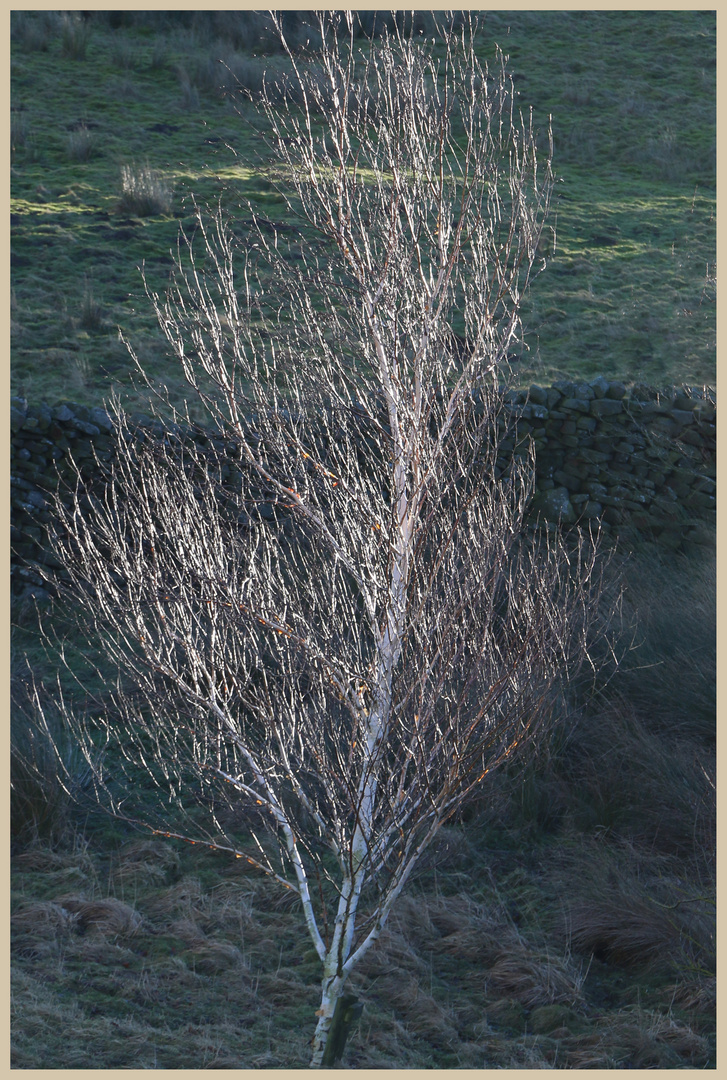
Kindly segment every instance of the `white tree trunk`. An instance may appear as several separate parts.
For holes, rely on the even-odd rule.
[[[324,968],[325,972],[322,982],[322,989],[321,1002],[318,1012],[318,1021],[312,1043],[312,1054],[309,1068],[321,1068],[330,1032],[336,1005],[342,995],[347,979],[347,975],[340,976],[335,973],[338,959],[329,952]],[[329,967],[334,972],[329,974]]]
[[[280,190],[294,221],[301,214],[325,245],[318,259],[255,218],[243,252],[221,209],[209,224],[199,211],[194,237],[182,239],[175,277],[165,299],[148,293],[163,333],[189,385],[226,438],[180,449],[176,430],[158,446],[138,443],[120,408],[113,408],[121,438],[108,493],[87,508],[81,474],[69,509],[58,495],[56,553],[70,575],[73,603],[85,604],[80,641],[98,642],[123,675],[97,706],[77,719],[59,702],[109,807],[153,830],[232,852],[298,895],[324,974],[310,1067],[332,1058],[333,1019],[352,970],[378,939],[394,903],[431,838],[491,770],[533,734],[569,661],[584,658],[586,617],[599,601],[591,582],[595,557],[575,563],[554,539],[532,563],[519,543],[529,491],[523,462],[502,484],[497,481],[499,394],[490,379],[518,331],[520,297],[530,278],[554,181],[549,160],[538,182],[536,132],[513,112],[516,99],[500,53],[490,79],[474,54],[474,23],[461,36],[442,23],[443,61],[397,30],[358,58],[351,19],[346,16],[347,41],[338,37],[338,17],[320,15],[321,67],[300,66],[276,20],[305,108],[263,100],[281,175]],[[213,808],[253,806],[273,844],[239,847]],[[123,761],[150,772],[161,795],[152,815],[131,772],[105,773],[96,731],[120,746]],[[314,906],[309,883],[327,878],[332,851],[339,875]],[[149,378],[147,386],[186,429],[189,421]],[[368,882],[365,929],[356,927],[358,904]],[[378,430],[379,446],[369,460],[365,441]],[[197,822],[196,806],[210,806],[208,825]],[[337,910],[331,941],[326,940],[330,906]],[[463,322],[466,350],[453,348]],[[244,286],[235,278],[242,253]]]

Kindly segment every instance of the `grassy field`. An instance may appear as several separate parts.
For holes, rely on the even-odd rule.
[[[382,938],[353,979],[365,1010],[347,1045],[344,1065],[355,1068],[715,1068],[714,552],[679,555],[638,544],[627,564],[621,672],[587,704],[568,701],[556,730],[536,756],[496,775],[466,816],[446,829],[417,872]],[[272,221],[283,214],[249,104],[235,110],[221,92],[227,66],[250,87],[279,56],[252,56],[272,48],[261,22],[247,12],[173,19],[162,13],[99,15],[87,20],[21,11],[12,23],[12,386],[32,402],[71,399],[94,405],[116,388],[130,405],[141,405],[116,328],[121,326],[156,379],[176,385],[136,269],[144,263],[151,288],[164,288],[178,228],[190,220],[190,197],[235,208],[249,198]],[[23,656],[41,682],[51,687],[55,669],[39,645],[35,612],[28,606],[13,611],[13,857],[12,862],[13,1068],[303,1068],[307,1062],[321,975],[297,906],[272,883],[219,853],[141,836],[68,799],[55,780],[46,745],[30,742]],[[509,53],[522,101],[544,125],[552,112],[559,188],[556,253],[528,301],[529,354],[520,364],[520,381],[596,375],[663,384],[715,382],[715,18],[713,12],[488,12],[479,41],[485,55],[498,43]],[[67,747],[63,753],[81,785],[84,770]],[[50,612],[62,636],[65,617]]]
[[[99,15],[86,23],[45,13],[14,14],[12,33],[12,391],[51,404],[64,397],[95,405],[115,388],[131,403],[139,400],[130,384],[130,360],[116,333],[120,325],[155,378],[175,383],[137,269],[143,264],[152,289],[164,289],[179,228],[190,221],[191,196],[247,214],[246,199],[272,221],[283,213],[252,106],[222,92],[240,81],[254,90],[266,65],[281,66],[281,57],[253,57],[265,47],[248,13],[180,22],[160,15],[120,19]],[[657,385],[715,383],[715,21],[714,12],[487,12],[479,39],[482,55],[492,55],[497,42],[509,54],[523,109],[531,107],[542,131],[552,113],[557,174],[556,249],[549,270],[538,278],[525,308],[529,350],[519,365],[518,380],[605,376]],[[154,199],[138,202],[146,171]]]
[[[715,1060],[714,556],[664,556],[645,546],[628,565],[623,644],[638,615],[637,649],[626,653],[620,674],[583,710],[573,700],[536,758],[497,773],[464,818],[445,829],[399,902],[381,940],[352,978],[365,1010],[346,1048],[346,1068],[714,1068]],[[44,747],[38,743],[32,776],[13,758],[14,857],[12,861],[13,1059],[14,1068],[302,1068],[307,1065],[320,973],[296,900],[239,861],[206,849],[146,837],[68,800],[56,784]],[[35,641],[32,612],[16,613],[16,655],[27,652],[38,675],[47,672]],[[16,743],[28,753],[20,662],[14,673]],[[69,748],[63,753],[80,785],[84,771]]]

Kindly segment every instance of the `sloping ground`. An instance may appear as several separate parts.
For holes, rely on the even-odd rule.
[[[638,651],[628,654],[619,677],[582,714],[573,709],[537,758],[495,778],[467,819],[444,832],[395,912],[387,935],[354,980],[365,1010],[347,1048],[345,1064],[354,1067],[714,1068],[714,566],[709,547],[677,559],[644,544],[630,572],[626,606],[639,616]],[[13,16],[12,103],[13,392],[34,402],[72,398],[93,407],[115,387],[131,406],[144,407],[130,383],[128,355],[115,338],[121,324],[156,379],[177,378],[162,353],[136,268],[144,262],[151,288],[164,287],[178,226],[187,222],[190,196],[235,207],[249,197],[272,220],[282,211],[247,106],[239,117],[219,95],[221,56],[252,87],[262,63],[251,56],[246,12],[227,23],[96,15],[88,21],[22,11]],[[305,1068],[320,973],[297,912],[270,884],[211,852],[147,842],[69,806],[39,745],[34,773],[13,755],[13,1063],[15,1068]],[[655,385],[714,382],[714,12],[487,13],[481,42],[486,53],[497,40],[510,55],[524,106],[533,105],[541,125],[552,111],[560,186],[555,259],[529,299],[530,354],[521,362],[520,381],[586,380],[595,375]],[[14,612],[14,655],[27,654],[38,679],[52,682],[53,670],[34,637],[32,605]],[[130,167],[147,205],[124,196],[122,166]],[[20,713],[13,736],[20,750],[26,733]]]
[[[251,13],[232,13],[224,26],[210,15],[185,23],[162,14],[115,20],[101,13],[84,22],[48,13],[18,12],[13,15],[11,70],[12,104],[12,295],[13,393],[50,404],[67,396],[93,406],[114,388],[138,406],[128,354],[116,337],[120,325],[155,378],[171,383],[177,374],[164,355],[138,270],[143,263],[150,289],[165,288],[179,225],[190,225],[191,197],[232,208],[243,232],[248,198],[265,217],[279,221],[283,211],[252,106],[238,101],[239,114],[221,91],[243,84],[254,92],[267,65],[280,70],[283,60],[251,55],[272,46],[250,30]],[[517,374],[522,384],[601,375],[654,385],[715,383],[715,17],[712,11],[594,12],[487,12],[479,38],[482,55],[491,56],[497,41],[509,55],[524,109],[533,106],[536,124],[543,132],[552,113],[558,186],[556,247],[548,272],[538,278],[525,308],[529,347]]]
[[[638,611],[637,649],[625,652],[621,670],[584,711],[572,707],[536,756],[496,775],[463,820],[444,829],[392,914],[388,930],[351,981],[365,1009],[349,1040],[344,1065],[356,1068],[715,1068],[714,558],[705,550],[687,559],[644,545],[627,568],[623,646]],[[98,815],[70,807],[37,745],[32,777],[13,759],[14,856],[12,861],[13,1065],[18,1068],[305,1068],[318,1000],[319,967],[294,897],[221,853],[138,836]],[[32,616],[17,612],[16,649],[28,652],[37,676],[53,678],[33,642]],[[83,770],[69,747],[66,759],[81,785]],[[22,713],[17,714],[16,745],[23,749]]]

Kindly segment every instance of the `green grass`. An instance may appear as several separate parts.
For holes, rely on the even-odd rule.
[[[98,16],[86,25],[83,57],[68,46],[69,26],[41,13],[16,13],[11,60],[12,122],[12,392],[52,403],[65,397],[96,405],[114,389],[136,403],[129,357],[116,338],[120,325],[155,379],[174,386],[179,376],[167,357],[143,291],[138,268],[144,264],[151,288],[165,288],[179,225],[190,223],[190,197],[234,208],[249,198],[266,216],[278,220],[283,213],[249,104],[238,115],[216,89],[221,58],[242,72],[252,59],[235,49],[234,19],[226,41],[215,35],[219,20],[182,22],[162,16],[116,20]],[[603,375],[656,385],[715,383],[715,17],[712,11],[613,12],[487,12],[479,39],[482,53],[491,56],[497,41],[510,56],[523,109],[532,106],[541,131],[552,113],[558,186],[556,252],[547,272],[538,278],[524,309],[530,349],[516,371],[520,381]],[[122,168],[147,163],[173,192],[169,211],[142,217],[122,210]],[[89,288],[106,317],[89,328],[83,320],[83,295]]]
[[[345,1066],[355,1068],[714,1068],[714,719],[708,697],[714,682],[714,554],[708,547],[683,555],[665,554],[646,543],[627,559],[622,671],[586,709],[566,709],[559,727],[533,757],[497,772],[461,821],[446,827],[418,867],[383,936],[353,976],[352,987],[366,1006],[346,1048]],[[41,795],[27,782],[21,805],[16,797],[12,869],[13,1065],[21,1068],[303,1068],[307,1062],[321,975],[296,900],[244,863],[217,851],[151,838],[60,796],[49,766]],[[54,666],[36,645],[33,612],[18,610],[15,651],[26,652],[39,682],[53,684]],[[689,664],[685,640],[701,668],[678,680],[671,669]],[[627,650],[635,613],[641,614],[635,650]],[[58,617],[59,634],[74,648],[66,619]],[[29,824],[35,798],[39,835],[34,842]]]
[[[447,829],[419,869],[382,939],[353,980],[366,1009],[347,1046],[345,1065],[357,1068],[714,1068],[714,609],[714,564],[709,548],[674,557],[644,543],[627,572],[626,615],[639,618],[640,650],[627,654],[621,674],[587,710],[569,716],[535,759],[499,773],[462,821]],[[33,401],[71,398],[95,406],[115,388],[130,405],[142,402],[116,328],[121,326],[154,377],[184,395],[143,293],[137,268],[144,263],[151,288],[165,287],[179,226],[191,223],[190,197],[234,207],[248,197],[272,220],[284,213],[246,105],[239,117],[215,91],[214,60],[252,34],[259,52],[264,30],[245,13],[169,18],[165,13],[97,15],[81,28],[48,13],[15,13],[12,52],[12,388]],[[12,859],[14,1068],[293,1068],[306,1066],[320,974],[298,911],[276,886],[217,852],[154,842],[145,846],[123,826],[71,805],[58,791],[40,747],[34,770],[13,772],[24,784]],[[519,380],[604,375],[659,384],[715,382],[715,16],[710,12],[488,12],[480,42],[486,54],[497,40],[509,54],[524,108],[531,105],[542,128],[552,112],[559,176],[556,257],[534,286],[526,311],[531,352],[520,365]],[[173,191],[169,209],[143,217],[122,208],[122,167],[148,164]],[[31,608],[14,611],[15,686],[24,653],[41,684],[53,685],[55,666],[39,646]],[[66,644],[73,669],[80,672],[84,647],[70,636]],[[73,680],[62,673],[63,692],[73,693]]]

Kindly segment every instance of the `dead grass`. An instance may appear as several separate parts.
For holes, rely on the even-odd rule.
[[[81,896],[71,895],[58,898],[57,902],[66,911],[74,915],[80,930],[107,935],[126,937],[134,935],[139,931],[142,924],[142,916],[131,906],[113,897],[93,900],[89,900]]]
[[[168,875],[179,866],[179,856],[171,845],[156,841],[141,840],[125,845],[114,859],[111,873],[114,890],[122,890],[127,887],[141,889],[166,882]]]
[[[194,971],[207,975],[216,975],[232,969],[247,969],[243,956],[239,949],[231,943],[224,941],[205,940],[197,938],[183,954],[183,958]]]
[[[602,960],[629,968],[647,968],[672,963],[679,948],[680,937],[678,929],[664,912],[644,898],[626,895],[621,890],[613,889],[609,895],[578,901],[570,907],[568,918],[570,940],[574,950],[586,956],[593,955]]]
[[[87,21],[77,12],[63,12],[60,17],[61,52],[64,57],[77,61],[85,60],[90,37],[90,28]]]
[[[626,613],[637,626],[637,647],[624,664],[619,680],[622,691],[641,718],[663,737],[666,733],[683,738],[693,738],[709,745],[714,743],[716,700],[716,548],[702,546],[695,555],[670,555],[660,551],[658,545],[649,545],[634,555],[627,568]]]
[[[716,976],[706,976],[697,980],[693,979],[678,983],[664,988],[664,995],[669,1004],[691,1012],[710,1013],[716,1011]]]
[[[68,132],[66,139],[66,147],[69,160],[76,162],[86,162],[98,151],[97,137],[93,130],[84,123],[81,123]]]
[[[504,773],[482,796],[481,811],[466,823],[449,826],[351,981],[365,1010],[347,1045],[345,1064],[352,1068],[711,1068],[714,1061],[714,758],[695,725],[668,724],[663,732],[618,688],[618,676],[612,688],[550,742],[526,772]],[[295,899],[238,860],[145,838],[108,845],[112,853],[78,842],[72,851],[33,845],[13,858],[14,1067],[113,1068],[305,1068],[319,990],[319,963],[306,934]]]
[[[680,973],[686,979],[689,972],[709,977],[715,965],[715,906],[713,881],[702,882],[685,876],[685,868],[678,860],[624,844],[608,847],[602,842],[593,841],[560,852],[547,874],[549,883],[563,898],[559,924],[562,938],[576,953],[636,972]]]
[[[631,701],[618,693],[582,721],[574,736],[569,755],[563,762],[560,773],[566,779],[568,812],[575,825],[583,831],[606,833],[664,854],[703,859],[714,851],[715,793],[711,778],[714,766],[713,751],[695,745],[691,739],[669,737],[646,722]]]
[[[24,904],[21,909],[11,916],[11,927],[20,934],[28,935],[38,940],[54,939],[73,931],[79,923],[79,916],[77,912],[59,902],[47,901],[37,901]]]
[[[542,1005],[558,1003],[578,1005],[584,1002],[582,969],[569,961],[568,957],[528,950],[522,947],[500,954],[486,973],[486,990],[493,997],[508,997],[520,1003],[528,1010]]]
[[[61,1028],[70,1022],[74,1036],[59,1057],[63,1068],[173,1068],[188,1067],[251,1068],[304,1067],[318,994],[319,969],[297,912],[275,910],[269,903],[271,884],[257,876],[223,874],[209,887],[210,856],[181,850],[166,858],[160,842],[140,839],[118,849],[103,880],[124,891],[125,900],[77,891],[19,903],[13,919],[14,949],[21,976],[14,1000],[15,1067],[42,1067],[58,1049]],[[353,1068],[673,1067],[681,1062],[696,1065],[709,1058],[709,1037],[684,1018],[690,1008],[709,1008],[711,995],[701,977],[664,984],[661,995],[665,1008],[600,1010],[592,1017],[585,971],[553,936],[547,945],[507,921],[502,891],[495,903],[474,901],[468,890],[449,897],[420,885],[395,910],[377,948],[368,954],[351,983],[366,1007],[347,1047],[346,1065]],[[62,854],[34,851],[16,859],[18,882],[36,882],[43,868],[53,875],[66,868]],[[560,1011],[542,1035],[528,1034],[529,1015],[544,1007]],[[573,892],[573,876],[587,856],[556,866],[565,889]],[[75,1011],[65,1007],[69,996],[53,997],[65,985],[83,1006]],[[160,885],[153,868],[157,862],[176,880]],[[36,982],[41,971],[52,977],[53,994]],[[130,1011],[121,1018],[113,1005],[119,994]]]
[[[670,1015],[637,1008],[620,1011],[595,1022],[594,1031],[564,1039],[561,1050],[568,1068],[594,1069],[633,1068],[649,1069],[704,1066],[710,1054],[707,1040],[693,1031],[689,1025],[674,1019]]]
[[[121,196],[116,210],[122,214],[140,217],[156,216],[171,213],[173,186],[156,170],[147,163],[140,165],[126,164],[121,166]]]
[[[180,912],[190,917],[195,913],[202,913],[200,905],[204,898],[204,892],[200,882],[196,877],[185,876],[182,880],[150,897],[146,902],[146,907],[154,914],[158,916],[171,916]]]

